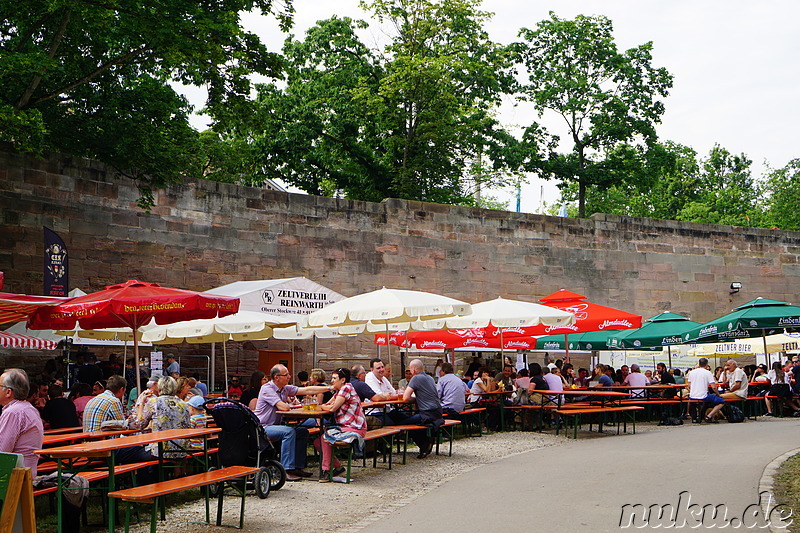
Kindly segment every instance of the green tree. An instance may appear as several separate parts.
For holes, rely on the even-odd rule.
[[[771,169],[766,176],[763,191],[765,210],[765,226],[770,227],[777,227],[784,230],[800,231],[800,159],[794,159],[781,169]]]
[[[239,18],[242,11],[259,10],[267,14],[273,10],[272,0],[211,0],[199,3],[186,0],[154,1],[128,0],[91,1],[85,0],[0,0],[0,141],[10,142],[17,149],[36,153],[49,149],[98,159],[115,167],[120,173],[138,180],[145,205],[151,200],[150,189],[179,179],[191,169],[199,147],[197,133],[188,125],[189,104],[171,88],[169,81],[208,87],[209,95],[206,107],[211,116],[222,115],[245,104],[250,90],[249,73],[272,75],[281,67],[279,57],[268,52],[256,36],[241,29]],[[278,14],[284,26],[290,21],[291,2]]]
[[[569,154],[553,153],[543,162],[530,162],[529,168],[540,172],[544,176],[577,183],[579,216],[584,217],[587,190],[592,186],[606,188],[619,179],[619,160],[606,160],[621,144],[652,143],[656,138],[655,127],[664,111],[664,105],[660,98],[666,97],[672,84],[672,77],[665,68],[652,67],[651,42],[619,53],[614,42],[612,23],[608,18],[578,15],[574,20],[561,19],[551,12],[550,19],[540,22],[534,30],[523,28],[520,32],[523,41],[513,46],[526,70],[527,81],[519,86],[523,98],[533,103],[541,117],[546,110],[556,113],[564,123],[573,148]]]
[[[308,192],[374,201],[392,197],[458,204],[475,204],[473,193],[477,186],[488,188],[514,179],[511,173],[527,148],[499,126],[494,114],[502,94],[511,88],[507,50],[490,41],[482,26],[490,15],[478,10],[478,0],[394,0],[363,3],[383,22],[388,22],[396,30],[391,42],[383,51],[371,50],[356,35],[368,25],[338,16],[321,22],[307,32],[303,40],[288,39],[283,50],[286,63],[284,83],[259,86],[256,111],[243,129],[227,131],[229,135],[252,138],[260,153],[259,168],[252,178],[277,177]]]
[[[693,222],[747,226],[758,226],[763,224],[763,214],[759,205],[759,194],[758,185],[751,175],[750,167],[753,162],[744,154],[735,155],[719,145],[715,145],[701,164],[701,170],[697,185],[697,198],[687,203],[676,215],[675,219]]]

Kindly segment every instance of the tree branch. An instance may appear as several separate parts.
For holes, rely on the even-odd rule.
[[[52,59],[55,55],[60,45],[66,29],[71,13],[71,9],[67,8],[63,15],[57,31],[54,37],[47,55],[48,59]],[[24,108],[30,100],[34,92],[38,87],[42,79],[42,72],[33,78],[15,106],[17,110]]]
[[[61,94],[90,81],[113,66],[127,63],[137,56],[140,55],[148,49],[147,45],[131,51],[126,54],[104,64],[91,73],[76,81],[54,91],[49,94],[37,99],[31,100],[30,105],[34,105],[54,98]]]

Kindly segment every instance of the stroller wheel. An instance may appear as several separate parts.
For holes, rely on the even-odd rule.
[[[270,490],[278,490],[285,484],[286,478],[286,473],[284,467],[276,460],[266,460],[264,467],[267,471],[269,475],[270,485]]]
[[[220,491],[224,489],[224,483],[216,483],[208,486],[209,495],[211,498],[215,498],[219,495]],[[207,470],[210,472],[218,469],[212,466]]]
[[[255,475],[254,479],[255,491],[258,497],[262,499],[266,498],[269,494],[270,490],[270,478],[268,469],[265,467],[261,467],[259,471]]]

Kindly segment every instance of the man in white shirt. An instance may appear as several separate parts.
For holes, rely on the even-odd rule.
[[[723,376],[723,383],[729,391],[722,394],[722,398],[731,399],[747,398],[748,387],[749,381],[746,374],[742,368],[740,368],[735,360],[729,359],[725,364]]]
[[[691,371],[686,375],[686,379],[689,384],[689,398],[695,400],[702,400],[706,404],[710,403],[714,405],[712,409],[705,417],[705,421],[709,423],[716,423],[715,416],[723,407],[725,400],[719,396],[708,392],[709,386],[716,389],[718,385],[715,381],[713,375],[708,368],[708,360],[700,357],[697,367]],[[697,416],[694,422],[698,423],[702,422],[701,417]]]
[[[379,359],[375,358],[370,361],[370,370],[366,375],[364,381],[376,394],[379,399],[374,401],[384,401],[397,399],[397,392],[392,386],[389,380],[384,376],[385,370],[385,364]],[[408,415],[396,409],[392,409],[387,414],[382,407],[367,410],[366,414],[378,417],[382,420],[385,425],[396,424],[401,424]]]
[[[638,364],[632,364],[630,368],[631,373],[626,376],[622,385],[638,387],[643,387],[649,385],[649,380],[645,375],[641,373],[640,368]],[[644,398],[644,389],[631,389],[629,395],[633,398]]]

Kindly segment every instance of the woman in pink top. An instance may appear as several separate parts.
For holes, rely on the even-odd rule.
[[[329,402],[321,406],[323,410],[334,414],[335,420],[342,431],[353,432],[362,436],[366,435],[367,427],[365,415],[358,395],[350,382],[350,373],[348,369],[340,368],[333,371],[330,383],[332,390],[337,391]],[[331,467],[332,451],[332,445],[322,436],[315,441],[315,445],[319,442],[321,446],[322,460],[322,470],[319,482],[328,482]],[[344,473],[344,469],[339,461],[333,456],[334,476]]]
[[[72,388],[68,397],[74,403],[79,420],[82,426],[82,417],[87,403],[95,397],[92,394],[92,387],[85,383],[76,383]]]

